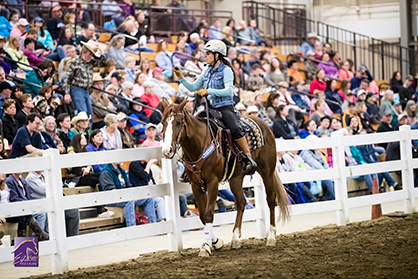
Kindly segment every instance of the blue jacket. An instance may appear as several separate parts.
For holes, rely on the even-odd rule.
[[[150,180],[151,181],[155,184],[151,170],[150,170],[148,174],[145,170],[147,163],[143,163],[140,161],[134,161],[130,163],[129,168],[129,180],[134,187],[137,186],[142,186],[149,185]]]
[[[0,17],[0,35],[5,38],[9,38],[10,34],[12,30],[12,25],[11,27],[10,23],[5,17],[1,16]],[[8,72],[5,73],[8,74]]]
[[[16,179],[13,175],[11,175],[6,179],[6,183],[8,187],[10,192],[10,196],[9,198],[10,202],[17,202],[31,200],[30,195],[30,191],[27,184],[26,180],[22,177],[20,177],[20,180],[23,186],[23,187],[19,185],[18,181]]]
[[[370,144],[368,145],[362,145],[356,146],[357,148],[360,152],[363,158],[366,163],[372,163],[379,162],[377,157],[375,153],[374,147]]]
[[[164,69],[164,73],[163,71],[164,76],[168,77],[172,77],[172,67],[176,65],[180,67],[180,63],[178,59],[170,53],[170,54],[162,52],[159,52],[156,57],[155,61],[157,64],[159,68]],[[172,60],[173,62],[173,63],[171,62]]]
[[[108,150],[104,147],[101,149],[100,150],[98,149],[90,143],[86,146],[87,153],[88,152],[92,152],[103,151]],[[93,165],[94,173],[97,174],[101,172],[105,165],[104,164],[100,164],[98,165]]]
[[[29,71],[26,75],[26,77],[23,84],[26,90],[26,93],[31,94],[32,98],[38,95],[38,93],[43,86],[47,84],[41,80],[34,71]],[[39,87],[37,86],[35,85],[39,85]]]
[[[350,84],[351,82],[351,90],[355,90],[353,89],[358,88],[360,87],[361,80],[364,78],[360,79],[359,79],[355,76],[351,79]],[[368,70],[366,72],[368,79],[370,82],[373,81],[373,78]]]
[[[306,57],[308,51],[314,51],[314,49],[312,45],[307,42],[305,42],[301,45],[300,49],[300,53],[301,51],[304,55]]]
[[[129,183],[128,177],[126,171],[120,167],[119,166],[117,171],[112,164],[106,164],[103,169],[99,180],[99,190],[102,191],[106,191],[116,189],[120,189],[127,188],[131,186]],[[107,174],[112,178],[113,182],[107,185],[103,185],[103,183],[106,184],[107,180],[102,178],[105,172]],[[120,174],[125,182],[125,186],[123,187],[119,177]]]
[[[308,102],[303,100],[303,95],[299,93],[293,91],[291,97],[292,99],[298,107],[305,109],[308,111],[310,110],[310,104],[308,100]]]

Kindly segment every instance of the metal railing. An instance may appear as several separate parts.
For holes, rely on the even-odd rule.
[[[398,70],[402,72],[402,64],[406,62],[408,73],[402,73],[403,76],[410,74],[414,75],[418,73],[418,51],[402,47],[398,44],[393,44],[368,36],[360,34],[334,26],[321,22],[316,22],[306,17],[297,9],[282,9],[276,8],[267,3],[262,3],[251,1],[243,1],[243,18],[247,20],[256,18],[258,27],[266,34],[271,34],[271,38],[274,44],[280,46],[280,52],[285,55],[300,51],[300,46],[304,43],[308,33],[312,32],[316,32],[322,42],[330,43],[332,46],[332,50],[338,51],[342,60],[351,59],[354,63],[354,71],[362,64],[366,64],[371,71],[376,80],[389,80],[394,72]]]

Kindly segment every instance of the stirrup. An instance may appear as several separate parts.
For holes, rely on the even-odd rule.
[[[257,168],[257,164],[251,157],[246,155],[247,154],[242,154],[242,159],[243,157],[242,164],[242,169],[244,174],[249,175],[253,175],[255,172]]]

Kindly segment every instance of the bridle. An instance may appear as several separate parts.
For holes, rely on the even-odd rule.
[[[175,141],[174,144],[174,148],[173,155],[169,157],[168,158],[168,159],[172,159],[176,154],[179,148],[180,143],[179,142],[185,126],[185,117],[184,113],[172,113],[168,115],[167,118],[173,117],[173,119],[177,116],[182,116],[181,127],[181,129],[177,136]]]

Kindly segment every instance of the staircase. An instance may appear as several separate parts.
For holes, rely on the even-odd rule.
[[[330,43],[333,49],[338,51],[342,60],[349,59],[353,60],[354,64],[354,70],[358,68],[361,64],[366,64],[374,76],[375,80],[389,80],[394,71],[400,70],[402,73],[402,62],[407,65],[408,72],[401,75],[404,77],[409,74],[415,76],[418,72],[418,51],[402,47],[397,43],[391,43],[360,34],[321,22],[316,22],[306,17],[306,13],[301,6],[288,7],[284,6],[274,7],[269,3],[263,3],[252,1],[244,1],[242,7],[244,20],[257,19],[257,26],[267,34],[271,34],[271,38],[275,45],[279,45],[281,54],[286,55],[292,53],[299,52],[299,47],[305,40],[307,33],[312,32],[316,32],[323,42]]]

